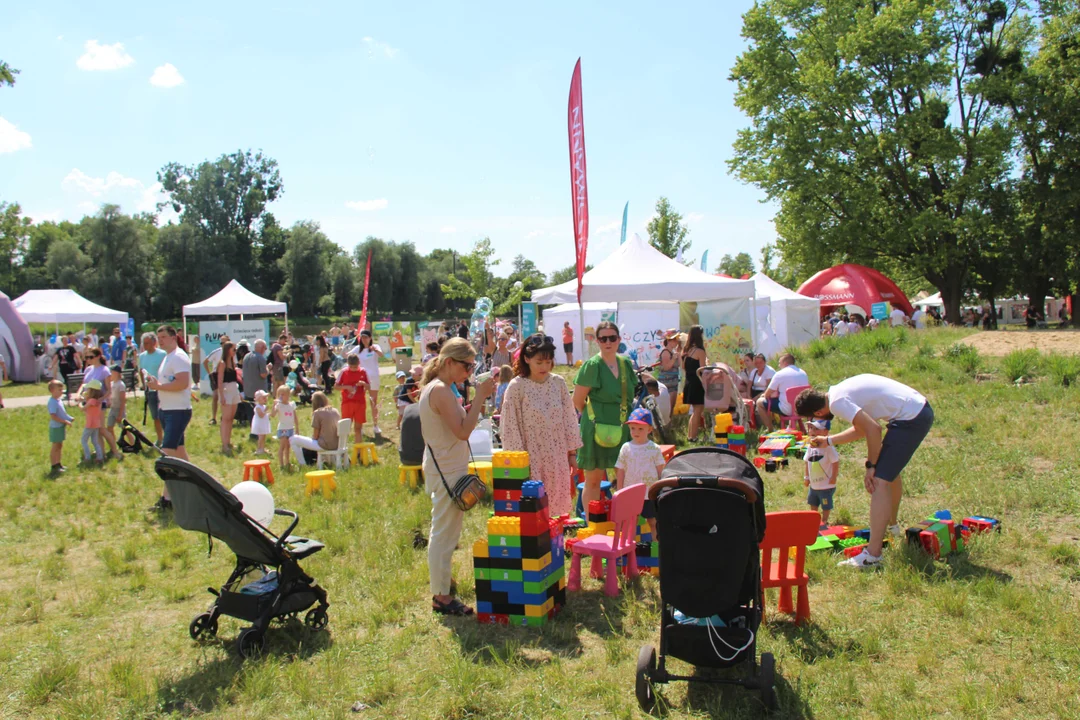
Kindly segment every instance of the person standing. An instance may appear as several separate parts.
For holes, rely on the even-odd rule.
[[[322,380],[324,391],[327,395],[331,395],[333,390],[334,382],[334,378],[331,373],[332,361],[330,355],[330,348],[325,334],[321,334],[316,339],[316,351],[317,355],[316,362]]]
[[[267,391],[267,380],[269,376],[268,363],[266,357],[266,344],[264,340],[259,339],[254,342],[254,349],[243,358],[242,365],[242,375],[245,400],[254,401],[256,392],[261,391]]]
[[[904,311],[898,307],[895,307],[890,314],[890,323],[892,327],[904,326],[908,322],[908,317]]]
[[[922,307],[917,307],[911,317],[911,323],[915,329],[926,329],[926,314]]]
[[[691,415],[688,426],[687,439],[689,443],[697,442],[698,434],[702,429],[704,422],[704,404],[705,396],[704,387],[698,373],[699,369],[708,364],[707,358],[704,347],[703,328],[699,325],[695,325],[690,328],[683,350],[683,361],[685,377],[683,393],[683,402],[691,407]]]
[[[462,616],[474,614],[472,610],[452,594],[452,556],[460,538],[464,513],[450,496],[448,489],[467,473],[470,459],[469,436],[475,428],[486,399],[494,392],[494,380],[490,378],[476,386],[476,396],[468,412],[462,407],[451,388],[467,380],[475,369],[475,349],[465,338],[452,338],[444,344],[438,357],[430,362],[425,371],[419,405],[422,435],[427,447],[423,456],[423,470],[425,489],[432,501],[432,519],[428,549],[429,579],[433,611],[440,614]]]
[[[668,407],[662,415],[669,417],[677,398],[680,379],[680,355],[678,339],[679,331],[673,329],[666,332],[663,341],[663,347],[659,355],[659,367],[657,377],[658,383],[664,386],[668,400]]]
[[[864,487],[870,495],[870,539],[866,548],[858,555],[839,564],[863,568],[875,566],[881,561],[884,538],[887,531],[897,542],[904,537],[897,518],[902,496],[901,474],[933,425],[934,413],[926,398],[914,389],[889,378],[871,374],[860,374],[833,386],[825,393],[811,389],[803,391],[796,400],[796,412],[800,417],[830,420],[835,416],[851,423],[851,427],[837,434],[811,438],[811,447],[836,446],[865,438],[867,445],[867,459],[865,463]],[[885,422],[888,432],[882,437],[881,422]]]
[[[138,358],[140,372],[143,378],[145,395],[144,400],[148,406],[149,412],[154,424],[158,445],[161,445],[164,434],[163,426],[160,418],[159,395],[157,391],[149,389],[147,381],[151,377],[157,378],[159,369],[162,362],[166,358],[166,353],[158,347],[156,334],[147,332],[140,337],[143,349]]]
[[[191,365],[189,357],[178,345],[176,328],[170,325],[161,325],[157,330],[158,343],[167,354],[160,364],[157,377],[148,378],[147,384],[149,389],[157,391],[159,395],[159,411],[164,431],[162,450],[168,456],[189,460],[185,445],[185,432],[192,416],[191,393]],[[156,508],[163,510],[173,506],[164,487],[162,494]]]
[[[284,383],[285,348],[289,345],[289,337],[286,332],[282,332],[279,336],[278,341],[271,346],[270,351],[270,361],[273,390],[276,394],[277,389]]]
[[[368,374],[368,393],[371,409],[371,416],[373,424],[373,430],[375,437],[381,437],[381,432],[378,422],[378,402],[380,381],[379,364],[379,358],[382,354],[382,350],[379,345],[374,344],[371,330],[365,329],[360,334],[358,343],[350,353],[358,356],[361,368]]]
[[[459,338],[468,340],[469,330],[468,325],[466,321],[462,320],[458,328],[457,334]]]
[[[628,414],[634,386],[633,369],[629,359],[617,355],[620,336],[617,326],[611,321],[602,321],[596,328],[596,338],[600,347],[600,352],[584,361],[578,370],[574,380],[573,406],[580,415],[580,439],[582,444],[577,453],[577,465],[584,472],[583,507],[588,508],[588,502],[600,499],[601,483],[607,476],[607,470],[615,468],[620,446],[629,440],[629,429],[623,424]]]
[[[212,417],[209,424],[213,425],[217,424],[217,416],[220,397],[220,389],[218,384],[217,367],[220,362],[222,353],[222,345],[230,340],[229,336],[224,334],[219,337],[219,346],[208,355],[203,363],[203,367],[206,371],[211,385],[212,401]]]
[[[82,358],[75,346],[73,336],[71,333],[60,338],[61,344],[55,353],[53,375],[59,372],[64,382],[65,396],[69,395],[67,383],[68,376],[79,372],[82,367]]]
[[[573,355],[574,348],[573,341],[574,334],[569,322],[565,320],[562,332],[562,341],[566,358],[566,364],[570,367],[574,366]]]
[[[526,340],[516,364],[516,377],[510,381],[503,397],[500,429],[504,450],[521,450],[529,452],[531,478],[543,481],[550,504],[549,511],[552,517],[571,513],[570,475],[576,466],[576,452],[582,445],[576,413],[564,379],[560,376],[553,374],[555,347],[550,337],[535,333]]]
[[[223,454],[231,456],[232,452],[231,439],[234,419],[241,397],[238,386],[238,379],[236,361],[236,346],[230,341],[222,344],[222,356],[217,368],[218,385],[221,395],[221,422],[219,428]]]

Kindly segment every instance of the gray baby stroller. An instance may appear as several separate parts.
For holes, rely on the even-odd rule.
[[[155,464],[155,470],[164,482],[172,499],[175,522],[183,529],[208,534],[211,550],[214,537],[226,543],[236,556],[236,567],[220,590],[208,589],[216,598],[207,611],[196,616],[189,625],[189,634],[196,640],[205,635],[216,635],[219,616],[224,615],[251,622],[252,626],[241,631],[235,644],[240,657],[249,658],[265,649],[265,633],[273,620],[292,617],[318,603],[305,617],[304,622],[310,628],[322,630],[328,623],[328,604],[326,592],[299,566],[299,561],[318,552],[325,546],[316,540],[290,535],[300,520],[296,512],[276,508],[275,514],[293,519],[285,532],[279,538],[246,515],[239,500],[216,480],[191,463],[172,457],[160,457]]]

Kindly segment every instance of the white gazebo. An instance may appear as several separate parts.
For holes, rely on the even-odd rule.
[[[221,290],[211,297],[200,302],[182,306],[183,324],[186,333],[186,317],[191,316],[213,316],[224,315],[227,319],[233,315],[245,316],[250,315],[284,314],[286,332],[288,328],[287,303],[263,298],[246,289],[234,278]]]
[[[127,326],[128,313],[111,309],[92,302],[70,289],[43,289],[28,291],[11,302],[25,322],[49,324],[55,325],[59,336],[58,324],[63,323],[80,322],[84,324],[84,333],[86,323],[110,323],[122,328]]]
[[[760,301],[765,298],[768,303],[772,330],[779,350],[791,346],[800,346],[820,336],[820,299],[802,295],[781,285],[762,273],[758,273],[750,278],[754,282],[756,298]]]

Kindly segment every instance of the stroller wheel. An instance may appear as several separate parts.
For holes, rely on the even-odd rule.
[[[249,659],[258,655],[264,651],[266,643],[264,632],[256,628],[252,627],[242,630],[236,642],[237,650],[238,654],[244,659]]]
[[[317,607],[308,612],[305,617],[305,624],[309,627],[316,630],[320,630],[326,627],[328,623],[328,614],[325,607]]]
[[[775,710],[778,706],[776,694],[774,687],[775,679],[775,657],[770,653],[763,653],[761,657],[759,680],[759,686],[763,703],[768,711]]]
[[[198,615],[193,619],[189,626],[189,633],[192,639],[197,640],[204,635],[215,636],[217,631],[217,620],[209,611]]]
[[[642,711],[651,712],[656,700],[653,688],[651,676],[657,667],[655,647],[646,644],[640,650],[637,662],[636,679],[636,696]]]

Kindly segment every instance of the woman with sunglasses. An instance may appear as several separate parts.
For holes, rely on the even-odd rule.
[[[554,367],[555,347],[553,338],[535,334],[526,339],[516,363],[516,377],[509,384],[503,397],[500,427],[504,450],[529,452],[531,478],[543,481],[549,501],[549,514],[553,517],[571,513],[570,480],[572,468],[576,466],[576,450],[582,446],[578,428],[578,419],[564,379],[552,373]]]
[[[433,611],[440,614],[457,615],[471,615],[474,611],[454,597],[451,588],[452,557],[460,537],[464,512],[457,507],[447,490],[468,472],[470,459],[469,436],[475,428],[486,399],[494,392],[495,384],[490,378],[476,386],[476,397],[467,413],[450,388],[465,381],[475,369],[476,350],[468,340],[454,337],[444,344],[438,356],[429,363],[425,370],[419,404],[422,434],[426,445],[423,462],[425,489],[432,501],[432,520],[428,549],[429,574]]]
[[[704,406],[705,394],[704,387],[698,373],[698,369],[708,364],[704,348],[703,329],[700,325],[693,325],[690,330],[683,350],[685,378],[683,393],[683,402],[691,407],[691,414],[687,434],[688,443],[696,442],[698,434],[704,425]]]
[[[607,470],[615,466],[621,446],[629,440],[629,430],[625,424],[636,383],[630,361],[616,354],[621,339],[618,327],[613,322],[604,321],[598,324],[595,336],[601,350],[598,354],[584,361],[576,374],[573,405],[580,414],[580,436],[582,443],[577,455],[577,466],[584,471],[585,485],[582,495],[583,507],[587,508],[590,501],[599,500],[601,483],[607,476]],[[621,435],[614,441],[601,445],[597,440],[597,425],[621,427]]]

